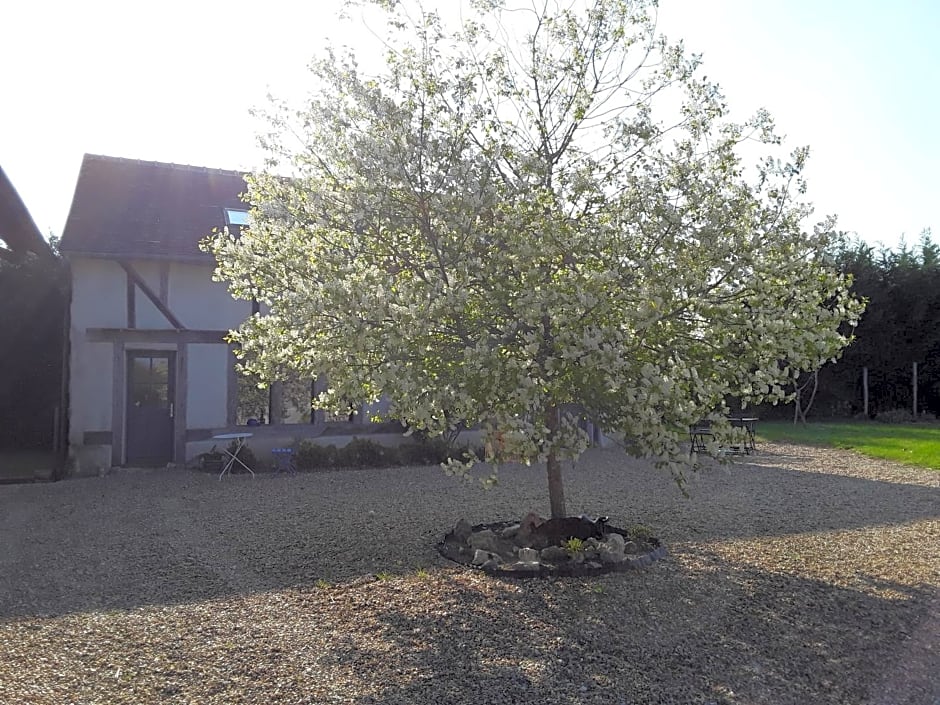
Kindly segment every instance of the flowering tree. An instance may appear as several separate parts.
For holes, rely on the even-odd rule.
[[[495,0],[472,2],[471,18],[452,31],[443,17],[387,0],[365,4],[384,18],[386,65],[378,76],[365,73],[350,53],[329,52],[312,66],[318,89],[299,112],[276,106],[271,133],[262,139],[270,154],[269,169],[250,177],[251,226],[238,237],[218,236],[209,245],[235,295],[263,300],[267,313],[253,317],[236,332],[246,368],[270,379],[285,369],[330,380],[323,405],[389,398],[392,414],[414,428],[440,434],[461,422],[482,427],[492,465],[506,458],[546,462],[552,516],[566,515],[560,460],[577,457],[588,444],[578,418],[589,419],[636,454],[654,458],[680,478],[690,456],[684,446],[689,425],[712,413],[720,441],[724,400],[732,395],[747,403],[782,400],[801,371],[816,368],[847,344],[837,327],[860,313],[843,280],[822,262],[830,223],[807,235],[800,225],[811,210],[800,201],[806,149],[795,150],[788,161],[765,160],[747,180],[738,148],[745,140],[778,146],[769,115],[761,113],[741,125],[730,121],[719,89],[696,75],[699,62],[655,35],[654,1],[593,0],[581,11],[562,7],[518,10]],[[467,473],[472,459],[449,467]]]

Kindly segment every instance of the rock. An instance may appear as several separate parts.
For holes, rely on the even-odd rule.
[[[518,533],[520,529],[521,524],[515,524],[502,529],[499,533],[500,537],[507,540],[512,540]]]
[[[500,568],[505,571],[511,571],[529,574],[538,573],[542,570],[541,564],[537,563],[511,562],[513,563],[504,563],[500,565]]]
[[[605,564],[613,564],[623,562],[626,558],[625,554],[621,552],[613,551],[606,547],[603,547],[599,552],[599,557],[600,561]]]
[[[624,537],[618,533],[610,533],[605,537],[604,546],[609,550],[613,552],[620,553],[624,553],[625,543],[626,543]]]
[[[630,554],[638,554],[643,552],[641,546],[637,543],[633,541],[629,541],[625,543],[624,552]]]
[[[495,557],[498,558],[493,554],[487,551],[479,549],[476,549],[471,563],[475,566],[482,566]]]
[[[588,546],[583,549],[582,552],[586,560],[594,560],[598,558],[601,548],[596,546]]]
[[[546,520],[533,512],[529,512],[522,520],[520,524],[520,530],[526,532],[531,533],[534,529],[543,524]]]
[[[497,536],[491,529],[485,529],[484,530],[471,534],[467,542],[471,548],[483,550],[492,553],[498,552],[497,543]]]
[[[539,563],[540,554],[537,550],[530,548],[519,548],[518,555],[519,561],[523,563]]]
[[[472,526],[464,519],[460,519],[455,526],[451,534],[454,539],[455,540],[461,543],[466,543],[472,533]]]
[[[540,560],[552,563],[562,562],[568,560],[569,555],[567,550],[559,546],[549,546],[541,550],[540,555]]]
[[[532,546],[533,532],[546,521],[543,518],[533,512],[529,512],[522,520],[513,538],[514,545],[521,547],[527,547]]]
[[[481,565],[481,568],[485,570],[493,570],[501,566],[501,559],[497,556],[493,555],[491,558]]]

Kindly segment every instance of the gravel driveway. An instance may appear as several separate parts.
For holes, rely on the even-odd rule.
[[[566,475],[569,512],[610,515],[614,525],[644,522],[666,543],[671,555],[646,571],[579,579],[506,581],[449,564],[438,556],[433,544],[462,516],[477,524],[548,510],[542,469],[504,470],[499,487],[488,492],[445,476],[438,467],[225,478],[185,471],[124,470],[99,478],[0,488],[0,703],[392,703],[803,704],[938,705],[940,689],[940,474],[832,450],[766,444],[755,457],[697,472],[685,499],[667,475],[613,451],[591,451]]]

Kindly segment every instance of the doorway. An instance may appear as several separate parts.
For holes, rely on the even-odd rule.
[[[129,351],[127,362],[126,452],[126,464],[140,466],[158,466],[171,462],[174,458],[175,365],[176,353],[172,351]]]

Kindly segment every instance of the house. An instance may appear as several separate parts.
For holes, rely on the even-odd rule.
[[[70,265],[72,282],[69,335],[69,452],[74,472],[86,473],[114,466],[152,466],[183,463],[212,446],[211,436],[239,428],[249,422],[239,404],[240,393],[258,398],[257,388],[245,384],[236,370],[233,349],[225,337],[253,313],[253,302],[232,299],[225,284],[213,281],[214,257],[201,251],[198,243],[213,231],[227,227],[236,231],[247,222],[247,206],[240,197],[248,189],[240,172],[92,155],[84,156],[60,248]],[[269,425],[247,429],[273,439],[272,426],[282,421],[278,382],[272,385],[272,403],[253,415]],[[322,433],[322,413],[307,413],[304,424],[280,431],[281,441]]]

